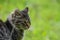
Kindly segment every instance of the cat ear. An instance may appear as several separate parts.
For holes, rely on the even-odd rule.
[[[21,13],[20,12],[20,10],[19,9],[15,9],[14,13],[17,14]]]
[[[26,7],[23,11],[24,13],[28,13],[28,7]]]

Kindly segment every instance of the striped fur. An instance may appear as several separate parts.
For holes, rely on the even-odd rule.
[[[21,40],[23,37],[24,30],[28,29],[30,26],[31,25],[29,16],[28,15],[28,8],[25,8],[25,9],[21,11],[18,9],[14,10],[10,16],[9,14],[7,21],[5,22],[11,33],[13,26],[14,28],[14,30],[12,36],[12,40]]]

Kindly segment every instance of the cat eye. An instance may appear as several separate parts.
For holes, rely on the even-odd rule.
[[[17,13],[14,15],[21,16],[21,14],[19,13]]]

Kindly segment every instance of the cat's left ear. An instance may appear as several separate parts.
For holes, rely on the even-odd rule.
[[[20,12],[20,10],[19,9],[15,9],[14,13],[17,14],[21,13]]]
[[[28,7],[26,7],[23,11],[24,13],[28,13]]]

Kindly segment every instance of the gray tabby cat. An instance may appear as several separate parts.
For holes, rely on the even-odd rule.
[[[6,34],[5,35],[7,34],[7,37],[5,36],[6,38],[6,40],[22,40],[23,36],[24,30],[29,29],[30,25],[31,25],[30,20],[30,18],[28,14],[28,8],[26,7],[25,9],[21,11],[18,9],[14,10],[11,15],[9,15],[6,22],[2,22],[4,23],[6,27],[5,26],[6,32]],[[3,31],[2,35],[4,33]],[[3,25],[3,27],[4,27],[4,26]],[[1,34],[1,33],[0,32],[0,34]],[[3,37],[2,36],[2,38],[3,38]],[[2,39],[1,38],[1,40],[2,40]]]

